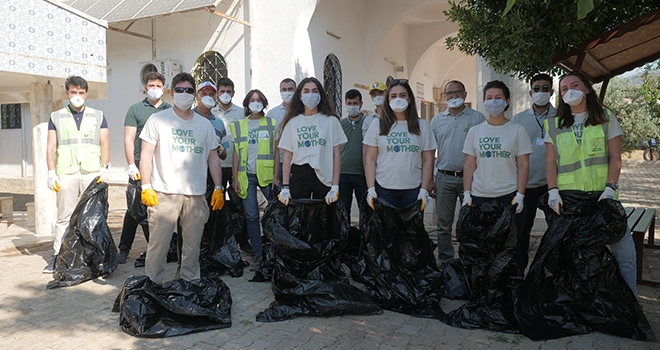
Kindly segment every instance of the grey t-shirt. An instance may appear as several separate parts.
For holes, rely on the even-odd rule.
[[[469,129],[487,120],[482,113],[465,106],[464,110],[456,116],[452,115],[448,109],[435,116],[431,121],[430,126],[437,144],[437,154],[436,167],[438,170],[463,172],[465,157],[463,153],[463,148]]]
[[[556,114],[556,109],[551,105],[546,112],[541,115],[537,114],[532,107],[515,115],[512,120],[524,126],[530,137],[530,141],[532,146],[533,152],[529,157],[529,175],[527,188],[536,188],[547,184],[545,171],[546,169],[546,147],[544,142],[545,134],[543,129],[544,121],[548,118],[553,118]]]
[[[279,131],[279,127],[281,124],[283,120],[286,113],[286,107],[282,104],[279,105],[275,107],[274,107],[268,111],[266,116],[275,119],[276,123],[276,131]],[[283,156],[284,152],[281,150],[279,151],[280,155],[280,163],[283,163]],[[276,139],[279,140],[279,135],[276,135]]]
[[[258,151],[258,143],[260,135],[259,130],[260,119],[253,120],[249,119],[248,122],[248,147],[247,170],[246,168],[248,174],[256,174],[256,162]]]

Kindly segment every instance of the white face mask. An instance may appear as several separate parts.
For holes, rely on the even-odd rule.
[[[221,103],[226,105],[230,103],[232,98],[228,93],[223,93],[219,98]]]
[[[399,113],[403,112],[407,109],[408,105],[408,103],[405,99],[401,98],[396,98],[392,100],[388,103],[393,111]]]
[[[205,96],[201,98],[201,103],[208,108],[213,108],[216,104],[214,99],[210,96]]]
[[[459,108],[464,104],[464,99],[462,98],[453,98],[449,100],[448,99],[447,103],[449,107],[450,108],[454,109]]]
[[[294,94],[294,92],[292,91],[285,91],[280,93],[281,95],[282,101],[285,103],[290,103]]]
[[[354,117],[358,115],[360,111],[360,106],[346,106],[346,109],[349,116]]]
[[[494,117],[498,116],[505,110],[507,106],[507,102],[505,100],[499,99],[489,99],[484,102],[484,107],[489,114]]]
[[[160,100],[163,94],[163,89],[156,88],[152,88],[147,90],[147,95],[149,99],[149,100],[156,101]]]
[[[534,102],[535,105],[540,106],[546,106],[549,102],[551,95],[549,92],[536,92],[532,93],[532,98]]]
[[[71,102],[70,103],[73,107],[78,108],[82,107],[84,105],[85,101],[83,97],[79,95],[72,96],[69,101]]]
[[[260,102],[255,101],[249,103],[248,107],[252,113],[260,113],[264,108],[263,104]]]
[[[173,102],[175,106],[182,110],[188,110],[192,107],[194,100],[194,96],[193,94],[183,93],[174,93],[173,98]]]
[[[381,96],[377,96],[372,99],[373,104],[378,107],[379,106],[381,106],[384,102],[384,96],[380,95]]]
[[[569,89],[563,96],[562,98],[565,103],[571,106],[575,106],[579,105],[582,101],[584,97],[584,93],[582,91],[578,90]]]
[[[305,106],[309,109],[313,109],[319,105],[321,98],[319,93],[308,93],[306,94],[302,94],[302,101]]]

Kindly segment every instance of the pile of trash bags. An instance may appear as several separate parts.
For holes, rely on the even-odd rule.
[[[104,182],[97,183],[97,177],[88,186],[79,200],[71,216],[70,223],[62,239],[62,244],[56,260],[53,276],[54,280],[49,282],[47,286],[48,289],[60,287],[73,286],[98,277],[106,278],[117,268],[119,256],[118,252],[107,224],[108,206],[108,184]]]
[[[364,216],[361,223],[363,237],[358,262],[351,267],[352,277],[365,284],[370,297],[385,309],[403,313],[418,317],[437,318],[442,314],[440,304],[443,281],[437,267],[430,239],[424,227],[423,215],[420,211],[420,200],[402,209],[396,208],[376,198],[374,211],[366,203],[363,207]]]
[[[162,285],[155,284],[146,276],[131,276],[125,282],[113,305],[113,312],[119,312],[119,323],[122,330],[130,335],[151,338],[162,338],[188,334],[197,332],[227,328],[231,326],[231,308],[232,302],[230,290],[223,281],[218,278],[207,278],[203,277],[199,283],[193,283],[180,279],[167,282]]]
[[[601,192],[560,191],[563,203],[560,217],[547,204],[547,194],[539,200],[540,208],[545,212],[548,229],[543,237],[528,274],[518,291],[516,313],[521,333],[534,340],[556,338],[599,331],[637,340],[654,340],[654,334],[634,294],[620,275],[616,260],[606,245],[619,241],[627,232],[626,214],[619,201],[608,199],[598,201]]]
[[[275,263],[272,279],[272,289],[276,298],[269,308],[259,313],[255,319],[260,322],[269,322],[285,320],[300,316],[335,316],[347,314],[369,315],[382,313],[382,309],[361,290],[350,284],[340,262],[341,253],[346,243],[350,219],[337,202],[328,206],[324,200],[292,200],[287,207],[277,200],[271,200],[264,213],[262,220],[262,228],[274,246]]]

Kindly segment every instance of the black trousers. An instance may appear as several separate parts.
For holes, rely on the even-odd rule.
[[[516,222],[518,229],[518,248],[515,258],[522,271],[524,272],[529,262],[529,247],[531,230],[533,226],[535,217],[537,211],[539,198],[549,191],[547,185],[546,185],[534,188],[527,188],[525,192],[524,205],[523,211],[518,215],[516,215]]]
[[[314,199],[324,199],[327,194],[330,190],[330,187],[324,185],[318,178],[313,168],[309,164],[299,165],[292,164],[289,185],[292,199],[309,199],[310,197]]]

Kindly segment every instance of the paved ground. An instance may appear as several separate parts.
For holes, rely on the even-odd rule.
[[[142,274],[144,270],[132,268],[132,262],[147,245],[139,234],[128,264],[123,264],[107,279],[90,281],[74,287],[49,290],[44,288],[51,277],[40,272],[51,253],[52,243],[46,242],[15,246],[5,243],[0,248],[0,341],[4,349],[139,349],[150,348],[193,349],[456,349],[660,349],[660,342],[640,342],[599,333],[541,342],[534,342],[522,336],[482,330],[468,330],[449,327],[436,320],[422,319],[387,311],[377,316],[348,316],[328,318],[305,317],[277,323],[259,323],[255,321],[256,314],[266,308],[274,300],[269,283],[247,282],[253,276],[248,270],[242,278],[223,277],[232,292],[232,328],[164,339],[140,339],[123,333],[118,326],[118,315],[111,312],[112,303],[125,279],[132,274]],[[633,161],[626,164],[621,176],[622,200],[625,205],[657,206],[660,199],[660,162],[656,165]],[[640,301],[656,334],[660,337],[660,289],[639,285]],[[660,280],[660,251],[645,250],[645,272]],[[117,242],[124,212],[113,210],[107,218]],[[538,242],[544,225],[539,217],[533,242]],[[170,278],[174,275],[175,264],[168,264],[168,271]],[[447,307],[456,306],[456,302],[448,302]]]

